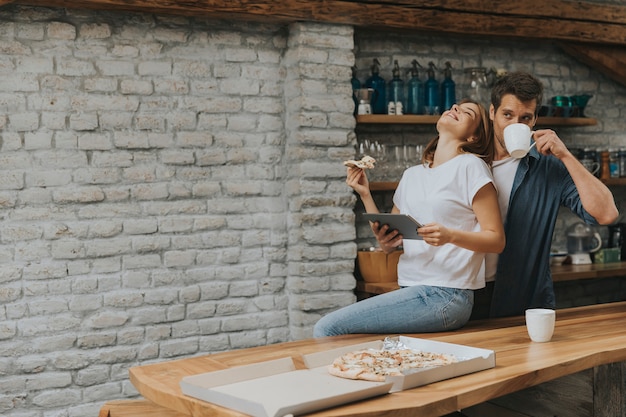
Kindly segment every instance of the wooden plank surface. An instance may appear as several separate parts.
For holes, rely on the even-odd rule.
[[[17,0],[13,3],[37,6],[139,11],[153,13],[160,13],[267,21],[277,20],[286,22],[311,21],[370,27],[400,29],[433,33],[467,34],[513,38],[546,39],[619,45],[626,43],[626,7],[619,5],[605,5],[593,3],[558,0],[547,2],[539,0],[531,0],[518,4],[502,4],[475,0],[467,2],[435,1],[420,0],[412,1],[287,0],[282,1],[268,0],[213,1],[203,0],[172,1],[167,0]]]
[[[439,119],[441,115],[389,115],[372,114],[368,115],[356,115],[357,124],[386,124],[435,125]],[[537,126],[568,126],[572,127],[591,126],[598,124],[596,118],[580,117],[539,117],[537,121]]]
[[[599,45],[581,44],[573,42],[558,44],[565,52],[582,62],[595,68],[612,79],[623,84],[626,79],[626,52],[623,47],[618,47],[606,45]]]
[[[522,317],[506,318],[473,323],[460,331],[441,333],[408,335],[493,350],[497,353],[495,368],[413,389],[310,414],[317,417],[346,416],[372,417],[381,415],[401,417],[419,415],[423,417],[443,415],[548,381],[598,366],[626,361],[626,302],[557,310],[557,322],[554,337],[550,343],[530,343]],[[183,396],[178,383],[184,376],[285,357],[292,357],[299,369],[304,367],[301,355],[366,341],[382,339],[382,335],[351,335],[329,338],[311,339],[219,353],[197,357],[138,366],[130,369],[130,380],[142,395],[158,404],[197,417],[204,415],[221,416],[243,416],[221,407]]]
[[[563,281],[569,281],[578,279],[597,278],[604,278],[616,276],[626,276],[626,262],[613,262],[615,263],[576,265],[555,265],[551,266],[552,277],[554,282]]]
[[[141,399],[135,399],[133,400],[119,400],[107,402],[102,406],[98,417],[180,417],[184,417],[188,415],[164,407],[159,406],[149,401]]]

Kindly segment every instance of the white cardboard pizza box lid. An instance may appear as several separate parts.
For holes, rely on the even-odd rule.
[[[292,358],[279,359],[186,377],[181,380],[180,384],[183,394],[257,417],[280,417],[291,414],[295,415],[307,413],[388,393],[392,385],[392,382],[375,382],[345,379],[336,377],[329,374],[326,366],[314,369],[296,370]]]

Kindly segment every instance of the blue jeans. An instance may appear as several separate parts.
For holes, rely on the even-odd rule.
[[[345,334],[368,333],[373,334],[434,332],[458,329],[467,323],[471,314],[474,300],[473,290],[418,285],[404,288],[369,298],[363,300],[330,313],[320,319],[314,327],[314,337],[332,336]]]

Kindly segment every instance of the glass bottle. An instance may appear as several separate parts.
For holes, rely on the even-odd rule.
[[[482,67],[465,68],[465,76],[464,83],[466,86],[465,96],[483,105],[488,110],[490,103],[490,98],[491,84],[488,79],[488,73],[486,69]]]
[[[427,70],[428,78],[425,83],[425,95],[424,110],[426,114],[432,115],[436,115],[440,114],[440,105],[439,101],[440,91],[439,92],[440,87],[439,82],[435,78],[435,72],[436,68],[435,64],[431,61]]]
[[[357,115],[358,111],[359,100],[357,96],[357,90],[361,89],[361,83],[357,77],[357,67],[353,65],[352,70],[352,75],[351,82],[353,93],[353,99],[355,106],[353,115]]]
[[[404,100],[404,82],[400,76],[400,70],[399,65],[397,60],[395,60],[393,69],[392,74],[392,78],[389,82],[388,87],[388,96],[387,101],[388,107],[390,102],[394,102],[394,108],[397,109],[398,107],[402,108],[406,107]],[[400,103],[400,106],[397,104]]]
[[[618,149],[610,148],[609,151],[609,167],[610,177],[613,178],[618,178],[620,173],[619,160],[619,151]]]
[[[380,62],[374,57],[371,69],[371,76],[366,81],[366,87],[374,89],[371,101],[372,113],[375,114],[387,114],[386,89],[386,84],[384,79],[379,75],[380,69]]]
[[[423,114],[424,110],[424,84],[419,78],[418,66],[420,66],[417,60],[412,60],[411,77],[407,85],[407,114]]]
[[[619,166],[620,166],[619,170],[620,174],[619,176],[622,177],[626,177],[626,148],[620,148],[619,155]]]
[[[456,102],[455,83],[452,79],[452,68],[450,62],[445,63],[446,66],[444,70],[444,79],[441,84],[441,99],[440,103],[442,112],[450,109]]]

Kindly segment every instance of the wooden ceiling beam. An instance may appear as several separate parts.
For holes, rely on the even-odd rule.
[[[625,86],[626,86],[626,48],[620,48],[612,46],[596,45],[589,45],[577,43],[560,43],[559,45],[566,53],[597,70],[613,80]]]
[[[626,45],[626,6],[615,6],[576,1],[554,0],[529,0],[512,4],[481,0],[452,1],[440,0],[363,0],[359,1],[341,0],[136,0],[0,0],[0,5],[12,3],[32,6],[118,10],[252,20],[287,22],[302,21],[324,22],[377,28],[398,29],[432,33],[469,34],[482,36],[537,39],[606,44]]]

